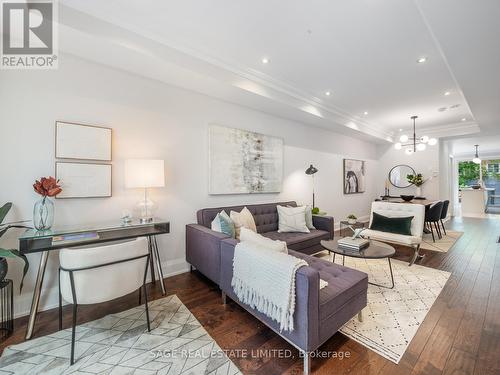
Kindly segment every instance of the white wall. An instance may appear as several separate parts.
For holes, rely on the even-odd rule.
[[[440,195],[439,178],[439,145],[432,146],[428,146],[425,151],[415,153],[411,155],[407,155],[403,150],[397,150],[391,145],[379,146],[379,160],[377,179],[377,184],[379,195],[384,194],[384,184],[392,167],[400,164],[409,165],[418,173],[422,173],[424,179],[429,179],[422,186],[422,195],[431,200],[439,199]],[[416,187],[412,186],[404,189],[400,189],[390,185],[390,194],[395,196],[403,194],[410,195],[415,193]]]
[[[439,144],[440,148],[439,153],[440,170],[439,171],[439,189],[440,199],[445,200],[450,200],[451,203],[449,207],[448,215],[453,216],[455,209],[455,203],[454,203],[458,196],[458,190],[454,186],[454,181],[453,177],[454,173],[454,160],[450,152],[450,145],[449,141],[445,141],[441,140]]]
[[[56,225],[84,224],[118,220],[123,209],[132,209],[140,196],[140,191],[123,189],[123,166],[125,158],[160,158],[166,161],[166,188],[152,190],[152,197],[160,206],[158,216],[171,220],[171,233],[160,239],[161,253],[167,275],[186,270],[184,237],[186,224],[195,221],[196,209],[211,206],[294,200],[310,203],[311,190],[310,179],[303,173],[311,162],[320,169],[317,175],[317,206],[339,219],[352,212],[359,216],[368,215],[371,200],[378,194],[375,184],[379,173],[376,160],[376,147],[372,144],[320,129],[310,127],[102,66],[62,54],[58,71],[0,71],[0,126],[2,145],[0,149],[0,173],[1,179],[0,202],[12,201],[14,205],[9,220],[31,219],[33,203],[38,199],[31,186],[39,176],[54,175],[54,122],[60,120],[108,126],[113,128],[113,197],[104,199],[56,200]],[[282,194],[217,196],[208,196],[207,143],[207,126],[210,122],[283,137],[285,142],[285,174]],[[342,160],[345,156],[367,160],[367,193],[350,196],[342,195]],[[56,287],[57,252],[52,252],[47,270],[41,309],[56,306]],[[16,314],[20,315],[28,311],[39,255],[28,255],[31,266],[22,295],[16,295]],[[20,264],[10,260],[9,276],[19,282]],[[12,232],[0,245],[17,246],[16,233]]]

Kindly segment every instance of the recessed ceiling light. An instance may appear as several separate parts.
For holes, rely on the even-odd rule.
[[[262,63],[264,64],[268,64],[269,62],[269,58],[265,57],[264,56],[261,60]]]
[[[461,119],[462,122],[466,121],[466,118],[465,117]]]
[[[326,91],[325,94],[326,96],[330,96],[331,94],[331,92],[330,91]]]
[[[444,96],[448,96],[452,93],[450,91],[446,91],[445,93],[444,91]]]
[[[419,58],[418,57],[417,63],[425,63],[427,60],[427,58],[423,56]]]
[[[367,115],[368,115],[368,112],[366,111],[362,114]]]
[[[401,128],[400,127],[399,132],[402,132],[404,130]]]

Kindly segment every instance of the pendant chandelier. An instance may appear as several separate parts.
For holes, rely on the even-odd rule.
[[[479,145],[475,144],[477,145],[473,145],[475,146],[475,156],[472,161],[476,164],[481,164],[482,161],[481,160],[479,157],[478,153],[478,149]]]
[[[412,116],[411,118],[413,121],[413,135],[414,136],[410,137],[406,135],[401,135],[399,142],[395,144],[395,148],[398,150],[404,149],[406,154],[410,155],[418,151],[422,151],[426,150],[427,145],[433,146],[437,144],[437,138],[430,138],[426,135],[419,137],[416,136],[416,120],[419,116]]]

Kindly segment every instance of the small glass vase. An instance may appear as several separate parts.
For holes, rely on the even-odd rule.
[[[42,199],[36,202],[34,206],[33,217],[33,223],[35,228],[40,231],[49,229],[52,227],[54,220],[54,203],[47,197],[43,197]]]

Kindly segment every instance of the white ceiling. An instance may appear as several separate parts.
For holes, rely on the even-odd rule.
[[[71,53],[157,79],[303,122],[375,140],[391,140],[400,128],[409,129],[411,114],[419,115],[417,126],[437,136],[451,136],[476,133],[480,127],[486,131],[499,133],[500,104],[500,50],[498,40],[500,33],[500,2],[496,0],[359,0],[342,1],[298,0],[209,1],[191,0],[176,1],[139,0],[63,0],[60,13],[61,31],[61,48]],[[427,56],[427,62],[422,64],[415,62],[421,56]],[[271,61],[267,64],[260,63],[263,56]]]

